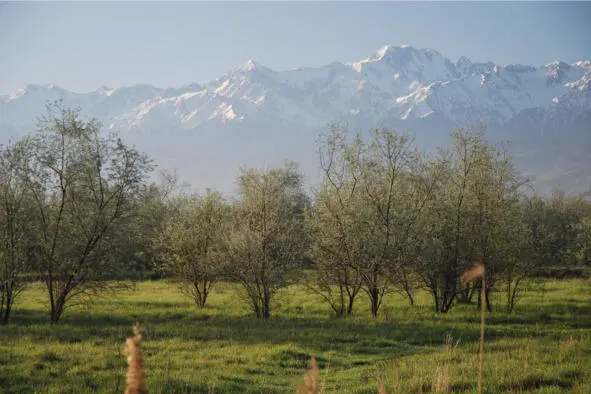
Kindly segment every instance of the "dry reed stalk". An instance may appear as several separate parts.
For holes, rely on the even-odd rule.
[[[484,331],[486,315],[486,304],[485,281],[485,269],[483,264],[477,261],[472,268],[464,273],[460,278],[466,283],[470,282],[476,279],[480,278],[482,282],[481,289],[481,320],[480,341],[479,364],[478,387],[478,393],[482,394],[483,359],[484,351]]]
[[[386,391],[381,377],[378,377],[378,394],[389,394]]]
[[[319,373],[318,366],[316,359],[312,357],[310,364],[310,369],[306,373],[304,377],[304,385],[297,385],[297,393],[304,394],[316,394],[324,392],[324,390],[318,391],[318,377]]]
[[[481,263],[475,263],[471,269],[465,272],[461,275],[461,278],[464,283],[467,283],[471,282],[476,279],[480,278],[484,278],[485,270],[484,265]]]
[[[136,323],[133,328],[134,332],[134,337],[131,337],[126,340],[126,353],[128,361],[128,369],[126,377],[126,387],[125,394],[147,394],[147,390],[144,381],[143,360],[141,348],[141,342],[142,336],[138,324]]]
[[[449,375],[445,372],[447,371],[438,370],[438,371],[435,382],[434,382],[432,391],[436,394],[446,394],[450,392]]]

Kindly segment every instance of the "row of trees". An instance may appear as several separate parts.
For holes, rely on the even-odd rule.
[[[449,147],[441,149],[435,157],[427,157],[417,150],[412,141],[389,130],[373,131],[367,143],[359,135],[349,140],[347,133],[335,126],[321,144],[320,159],[325,177],[314,193],[313,208],[308,217],[312,235],[311,250],[316,269],[307,285],[322,296],[339,316],[351,314],[356,297],[363,292],[369,297],[373,316],[377,314],[387,291],[403,292],[412,305],[416,290],[425,289],[431,293],[436,312],[447,312],[458,302],[470,302],[475,296],[491,309],[490,294],[494,291],[506,291],[506,310],[512,311],[519,297],[525,279],[561,264],[589,263],[589,223],[591,203],[578,198],[568,198],[558,193],[549,198],[527,197],[523,192],[527,183],[516,173],[506,145],[495,147],[486,142],[484,131],[455,131]],[[463,285],[458,277],[475,261],[482,261],[486,267],[485,301],[480,299],[480,283]]]
[[[431,158],[420,152],[409,138],[388,130],[375,130],[367,137],[353,136],[335,125],[321,139],[319,154],[323,177],[310,196],[304,192],[302,175],[292,163],[276,169],[243,169],[238,178],[238,196],[231,200],[210,189],[203,195],[179,192],[175,178],[169,175],[159,185],[146,182],[152,167],[150,160],[112,135],[104,136],[97,121],[83,122],[78,112],[54,106],[42,120],[37,134],[0,149],[0,322],[7,323],[14,301],[29,281],[42,280],[46,286],[51,323],[58,322],[66,306],[124,287],[122,279],[170,276],[178,282],[181,290],[203,308],[217,280],[238,282],[257,317],[268,318],[271,313],[274,297],[282,287],[297,282],[323,298],[338,316],[349,316],[360,293],[367,296],[373,316],[377,315],[386,293],[393,291],[404,293],[412,305],[416,290],[427,289],[432,295],[435,311],[446,312],[458,302],[469,302],[479,295],[478,286],[459,283],[460,274],[476,259],[485,263],[487,276],[484,302],[491,308],[489,293],[506,291],[506,308],[512,311],[527,278],[557,264],[589,263],[591,256],[591,203],[557,194],[549,198],[523,196],[524,183],[514,169],[506,147],[495,148],[485,141],[483,131],[454,131],[451,144]]]

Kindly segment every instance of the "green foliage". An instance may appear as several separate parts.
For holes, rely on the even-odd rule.
[[[38,262],[38,272],[46,283],[49,301],[50,319],[53,324],[59,321],[65,307],[70,300],[102,293],[111,284],[105,280],[115,278],[120,268],[119,261],[108,257],[113,250],[109,244],[116,226],[126,218],[133,216],[133,201],[151,168],[149,160],[137,151],[126,146],[114,135],[104,137],[96,120],[82,121],[78,110],[64,109],[58,104],[49,107],[47,115],[39,119],[39,131],[33,140],[33,149],[25,170],[26,178],[39,220],[39,227],[35,237],[37,243],[36,258]]]
[[[401,136],[390,130],[373,130],[370,134],[370,140],[365,143],[358,134],[351,142],[347,138],[346,131],[334,126],[326,137],[321,152],[321,164],[324,174],[324,179],[317,192],[316,210],[312,222],[315,229],[316,256],[321,267],[316,285],[317,291],[325,297],[339,316],[350,310],[357,290],[362,289],[370,300],[372,315],[377,315],[384,296],[393,282],[402,285],[410,293],[406,261],[413,244],[413,236],[418,233],[422,213],[433,189],[433,179],[427,176],[427,163],[407,136]]]
[[[426,212],[426,221],[420,268],[420,275],[425,285],[432,292],[436,311],[447,312],[453,305],[459,295],[463,301],[469,301],[473,292],[468,285],[462,288],[459,282],[460,274],[475,261],[482,261],[486,267],[487,277],[487,295],[497,283],[498,275],[510,261],[516,249],[511,249],[511,240],[508,236],[516,224],[513,220],[516,205],[519,200],[518,190],[520,180],[515,171],[506,150],[502,147],[498,150],[488,144],[484,138],[484,131],[478,132],[460,130],[452,134],[453,140],[451,147],[441,152],[437,165],[441,170],[433,197]]]
[[[294,165],[288,165],[284,168],[259,171],[253,169],[245,170],[239,178],[239,198],[233,206],[233,219],[226,243],[227,247],[226,253],[228,264],[226,272],[229,278],[240,283],[251,303],[252,309],[258,317],[266,318],[270,316],[272,299],[278,290],[286,285],[291,273],[302,264],[308,245],[308,240],[304,224],[304,213],[307,201],[302,190],[302,177]]]
[[[30,194],[28,193],[25,172],[27,161],[31,153],[31,145],[29,139],[25,139],[16,143],[5,146],[0,146],[0,324],[7,324],[12,308],[16,299],[26,286],[26,275],[33,267],[33,252],[36,242],[32,236],[32,231],[37,225],[33,209],[33,202]]]
[[[204,307],[211,288],[223,272],[222,265],[225,261],[224,256],[224,243],[226,235],[229,229],[230,207],[223,199],[219,192],[209,190],[202,196],[195,195],[182,198],[177,202],[179,211],[166,219],[158,242],[160,251],[165,261],[164,269],[176,279],[182,292],[193,299],[199,307]]]

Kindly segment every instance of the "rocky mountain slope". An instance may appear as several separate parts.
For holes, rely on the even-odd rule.
[[[569,64],[557,61],[538,67],[519,65],[498,66],[491,62],[474,62],[462,56],[456,63],[434,50],[386,46],[367,59],[350,63],[334,62],[322,67],[275,71],[253,61],[249,61],[214,80],[203,84],[194,83],[178,88],[161,89],[147,84],[113,89],[104,87],[90,93],[75,93],[53,85],[30,85],[0,98],[0,140],[33,129],[36,115],[42,114],[47,100],[62,99],[66,105],[81,107],[86,115],[99,118],[106,129],[119,130],[126,139],[153,155],[162,167],[177,168],[182,176],[195,185],[230,189],[238,167],[242,165],[275,165],[286,159],[299,161],[312,180],[317,175],[314,137],[331,122],[345,122],[355,129],[384,126],[417,133],[418,142],[428,149],[446,142],[448,133],[453,128],[487,124],[492,139],[512,139],[518,167],[531,177],[540,192],[547,192],[554,186],[576,192],[591,189],[591,87],[591,60]]]

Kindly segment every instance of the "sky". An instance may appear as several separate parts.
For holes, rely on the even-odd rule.
[[[319,66],[335,61],[350,62],[367,58],[384,45],[406,45],[437,50],[454,61],[463,54],[474,61],[493,61],[500,65],[515,63],[541,65],[556,60],[571,62],[591,59],[591,3],[509,2],[406,3],[394,2],[240,2],[236,3],[218,2],[92,2],[0,2],[0,94],[8,93],[30,84],[52,83],[77,92],[89,92],[102,86],[117,87],[147,82],[161,88],[181,86],[193,82],[207,82],[252,59],[278,71],[305,66]]]

